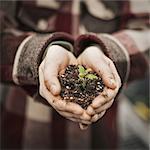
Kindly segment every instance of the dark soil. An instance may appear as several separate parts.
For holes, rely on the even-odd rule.
[[[79,76],[79,71],[78,66],[74,65],[69,65],[66,69],[64,74],[58,76],[61,85],[61,89],[62,89],[60,94],[63,100],[65,100],[69,102],[73,102],[79,104],[82,108],[86,109],[92,102],[92,100],[100,94],[100,92],[102,92],[104,88],[104,84],[101,78],[94,72],[91,71],[89,72],[97,76],[97,78],[96,79],[82,78],[82,80]]]

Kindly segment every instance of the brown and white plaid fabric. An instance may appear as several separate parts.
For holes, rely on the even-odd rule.
[[[90,126],[88,130],[84,131],[80,131],[78,124],[67,120],[56,113],[53,109],[49,107],[36,102],[30,97],[25,94],[20,88],[3,86],[4,92],[3,90],[2,98],[5,98],[5,105],[2,105],[1,114],[1,145],[2,149],[57,149],[90,149],[93,147],[97,148],[101,145],[102,148],[107,146],[109,148],[111,143],[112,148],[115,147],[116,139],[115,140],[116,135],[115,118],[116,114],[112,110],[116,108],[116,104],[114,104],[113,109],[108,112],[106,117],[94,125]],[[109,127],[112,130],[108,130]],[[113,124],[112,122],[113,119]]]
[[[18,1],[16,2],[2,1],[0,13],[1,31],[1,46],[0,53],[2,57],[0,66],[1,74],[1,81],[5,83],[11,83],[11,85],[5,85],[1,84],[1,144],[1,149],[101,149],[113,149],[117,147],[117,128],[116,123],[117,103],[115,103],[102,120],[94,124],[87,131],[81,131],[76,123],[68,121],[60,116],[51,108],[35,101],[24,92],[20,87],[12,86],[13,83],[12,78],[12,71],[15,55],[18,47],[25,37],[26,38],[32,32],[36,32],[44,34],[56,32],[65,32],[71,34],[76,39],[81,34],[89,32],[93,32],[97,34],[102,33],[112,34],[114,38],[118,39],[124,46],[128,50],[131,57],[131,65],[134,64],[131,68],[129,79],[130,80],[143,77],[141,73],[146,72],[148,61],[145,55],[147,49],[142,50],[132,38],[131,36],[121,31],[125,29],[140,30],[147,30],[149,27],[148,0],[140,1],[136,1],[132,0],[128,1],[109,1],[91,0],[93,1],[85,0],[82,1],[78,0],[67,1],[49,0],[37,0],[35,1]],[[131,56],[135,50],[138,55],[138,57]],[[138,71],[140,67],[143,71]]]

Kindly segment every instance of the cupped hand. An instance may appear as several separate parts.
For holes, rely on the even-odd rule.
[[[81,123],[80,124],[80,128],[83,129],[87,128],[87,125],[92,124],[90,123],[95,122],[103,116],[108,108],[112,105],[114,99],[117,94],[121,84],[120,78],[115,67],[113,63],[109,58],[105,56],[101,50],[97,47],[95,46],[91,46],[85,49],[83,53],[78,57],[78,61],[73,55],[73,54],[62,47],[60,46],[54,45],[50,47],[49,47],[48,51],[46,55],[39,68],[40,93],[58,113],[70,120]],[[84,110],[77,104],[70,102],[69,103],[61,99],[59,95],[61,90],[61,87],[58,78],[58,74],[61,74],[69,64],[80,64],[85,66],[86,68],[90,68],[97,72],[100,77],[102,77],[103,81],[105,85],[104,91],[97,97],[93,100],[92,104],[86,109],[88,110]]]
[[[54,45],[49,47],[46,55],[39,68],[39,79],[40,85],[39,92],[40,90],[40,95],[45,98],[54,109],[61,115],[73,121],[88,124],[92,123],[89,120],[92,118],[85,112],[86,111],[82,108],[77,104],[71,102],[67,102],[64,100],[59,96],[61,89],[61,87],[58,79],[58,75],[62,73],[68,65],[73,64],[77,65],[77,61],[76,59],[71,52],[67,51],[66,49],[62,47],[57,45]]]
[[[99,47],[95,46],[90,46],[84,50],[78,58],[78,63],[85,66],[86,68],[90,68],[98,74],[102,79],[105,85],[105,87],[102,93],[101,93],[93,100],[91,105],[89,106],[88,107],[86,111],[91,117],[91,122],[95,122],[101,118],[105,113],[109,107],[113,104],[114,99],[116,96],[121,85],[121,81],[115,66],[113,62],[105,55],[104,54]],[[84,129],[88,127],[87,126],[86,124],[80,124],[80,128]]]

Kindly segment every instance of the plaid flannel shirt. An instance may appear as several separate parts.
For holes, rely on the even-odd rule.
[[[104,52],[108,57],[112,59],[115,64],[123,83],[133,81],[142,80],[146,76],[149,66],[147,54],[148,54],[148,42],[149,25],[148,0],[140,1],[101,1],[95,0],[91,1],[85,0],[84,1],[76,0],[70,1],[40,0],[34,1],[2,1],[1,6],[0,13],[1,29],[0,33],[1,45],[0,53],[1,59],[0,67],[1,77],[2,84],[1,89],[2,93],[1,98],[1,115],[2,131],[1,135],[2,139],[2,148],[28,149],[53,149],[57,148],[64,149],[68,148],[73,149],[108,148],[115,148],[117,144],[117,128],[116,123],[117,103],[115,103],[102,120],[92,126],[86,131],[80,131],[77,125],[71,122],[66,120],[60,116],[51,108],[34,101],[38,87],[38,75],[37,71],[43,54],[48,44],[52,42],[60,40],[70,42],[74,48],[74,53],[77,57],[83,51],[86,46],[96,43],[103,47]],[[48,103],[43,99],[39,99],[43,103]],[[143,43],[142,39],[146,39]],[[107,47],[106,50],[103,45]],[[24,91],[28,93],[27,95]]]

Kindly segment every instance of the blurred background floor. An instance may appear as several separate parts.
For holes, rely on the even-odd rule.
[[[125,96],[121,95],[119,96],[118,107],[117,119],[118,127],[118,132],[119,136],[118,145],[119,145],[118,150],[149,150],[149,145],[150,141],[149,136],[149,124],[138,117],[136,113],[134,112],[131,104]],[[78,126],[75,123],[67,121],[66,125],[68,126],[67,131],[67,144],[67,149],[83,149],[90,150],[93,142],[96,147],[102,146],[103,140],[106,138],[107,144],[111,143],[110,142],[110,138],[112,137],[107,138],[105,137],[107,133],[107,131],[103,129],[103,131],[101,126],[103,126],[104,125],[101,120],[100,121],[94,124],[86,131],[80,131]],[[50,123],[48,121],[48,124],[45,124],[45,129],[44,131],[43,126],[39,127],[40,126],[33,127],[31,132],[31,129],[29,132],[35,134],[31,134],[33,138],[33,135],[37,138],[39,138],[38,141],[40,140],[41,142],[35,144],[28,137],[28,143],[26,143],[24,147],[29,148],[37,146],[43,141],[43,143],[48,143],[49,147],[51,147],[50,136],[48,139],[47,137],[51,135],[52,136],[54,135],[48,130],[52,130]],[[30,107],[33,113],[28,113],[29,116],[37,119],[37,114],[41,119],[41,115],[38,115],[37,111],[39,111],[43,114],[45,114],[45,112],[50,113],[48,109],[43,106],[39,104],[35,103],[30,99],[30,106],[32,103],[32,108]],[[5,105],[5,101],[6,97],[11,97],[9,92],[10,88],[9,86],[0,85],[0,99],[1,107]],[[46,132],[48,131],[50,135],[46,136],[47,142],[44,138],[44,134],[42,134]],[[61,130],[57,130],[57,136],[58,134],[60,136],[55,139],[63,138],[63,134],[61,137],[59,134]],[[17,120],[13,120],[10,125],[11,127],[13,122],[14,126],[15,125],[15,121],[18,122]],[[100,149],[110,150],[104,146]],[[8,137],[6,137],[7,141],[6,144],[10,142]],[[5,125],[7,125],[9,121],[9,120],[6,120]],[[41,133],[39,136],[38,132],[40,128]],[[49,114],[49,116],[48,120],[52,119]],[[112,117],[113,113],[109,113],[112,115],[108,117]],[[63,124],[58,123],[62,127]],[[90,136],[92,132],[93,132],[93,136]],[[12,135],[17,134],[13,132],[13,134],[11,133]],[[15,107],[14,103],[8,103],[14,105]],[[10,107],[7,107],[7,111],[8,109]],[[46,118],[44,116],[45,120],[46,122]],[[8,119],[8,115],[7,114],[7,119]],[[8,130],[5,132],[8,133]],[[18,99],[19,103],[20,99]],[[43,111],[42,111],[44,108],[44,113]],[[20,110],[16,110],[17,112]],[[56,134],[56,130],[54,133]],[[64,118],[59,118],[62,119]]]
[[[119,150],[149,150],[150,136],[150,130],[149,132],[150,127],[149,123],[143,120],[134,112],[131,102],[125,96],[121,95],[118,107],[118,120],[119,146]]]

